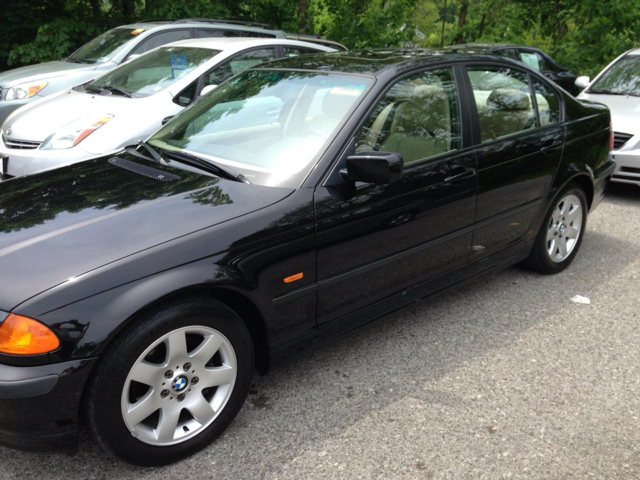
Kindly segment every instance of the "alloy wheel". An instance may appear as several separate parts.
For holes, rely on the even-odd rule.
[[[578,241],[582,232],[583,216],[583,211],[580,199],[575,194],[568,194],[559,201],[551,214],[548,227],[546,239],[547,251],[551,260],[556,263],[560,263],[570,256]]]
[[[235,352],[229,340],[217,330],[203,326],[192,326],[174,330],[161,337],[146,349],[135,362],[126,379],[121,398],[122,417],[130,433],[142,442],[157,446],[167,446],[183,442],[197,435],[209,426],[225,407],[232,393],[237,376],[237,362]]]

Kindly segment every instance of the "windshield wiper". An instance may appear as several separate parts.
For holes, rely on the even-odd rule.
[[[137,146],[142,146],[151,155],[152,159],[158,163],[165,165],[168,164],[157,151],[152,146],[147,143],[143,141],[139,141]],[[134,148],[132,152],[126,149],[124,149],[130,153],[136,152],[134,154],[141,155]]]
[[[191,154],[179,151],[163,150],[164,154],[169,157],[179,161],[211,172],[222,178],[237,181],[242,183],[251,184],[251,183],[248,179],[238,172],[229,167],[221,165],[211,160],[201,158]]]
[[[626,95],[625,93],[617,92],[616,92],[609,90],[604,89],[598,90],[591,89],[588,93],[600,94],[619,95]]]
[[[94,85],[90,85],[86,87],[85,90],[94,93],[101,94],[102,90],[102,87],[92,86]]]
[[[78,59],[77,59],[69,57],[63,59],[68,62],[73,63],[83,64],[87,63],[89,63]]]
[[[119,94],[129,98],[133,98],[133,95],[129,92],[125,90],[121,89],[117,87],[106,85],[108,86],[100,86],[96,88],[101,88],[103,91],[106,90],[110,92]]]

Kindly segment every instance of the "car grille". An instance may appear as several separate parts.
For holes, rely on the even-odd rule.
[[[23,149],[21,150],[37,149],[43,142],[21,140],[17,140],[8,138],[2,135],[3,142],[7,148],[12,149]]]
[[[633,136],[632,134],[623,133],[619,132],[614,132],[614,145],[613,149],[618,150],[622,148]]]

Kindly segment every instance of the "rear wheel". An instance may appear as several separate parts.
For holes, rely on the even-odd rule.
[[[536,271],[549,274],[557,273],[568,267],[575,257],[580,247],[586,226],[588,204],[584,192],[580,186],[572,183],[567,186],[557,197],[546,215],[537,237],[531,255],[523,264],[529,268]]]
[[[90,382],[85,408],[88,427],[103,446],[117,457],[129,463],[144,466],[161,466],[183,459],[208,445],[224,431],[238,413],[247,395],[253,370],[253,352],[250,335],[241,319],[232,311],[220,303],[207,299],[199,299],[155,310],[120,335],[103,355]]]

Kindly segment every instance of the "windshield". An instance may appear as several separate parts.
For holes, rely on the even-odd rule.
[[[109,61],[129,42],[135,39],[139,33],[143,33],[143,29],[132,30],[131,28],[116,28],[106,32],[85,44],[69,56],[68,59],[78,61],[84,63],[103,63]]]
[[[254,184],[297,188],[317,160],[322,150],[345,119],[349,111],[373,82],[371,78],[349,75],[312,72],[255,70],[242,73],[219,87],[169,122],[147,141],[155,147],[167,150],[183,150],[231,167],[241,173]]]
[[[110,71],[106,74],[85,85],[85,89],[91,91],[105,89],[105,92],[111,92],[116,89],[138,97],[153,95],[165,89],[203,63],[217,55],[221,51],[209,49],[175,46],[177,47],[161,47],[134,59]]]
[[[626,56],[616,63],[603,74],[589,89],[589,93],[600,93],[623,94],[640,96],[640,56]]]

